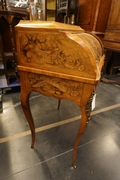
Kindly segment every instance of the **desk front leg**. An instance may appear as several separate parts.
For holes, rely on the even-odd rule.
[[[94,93],[95,87],[93,85],[85,84],[84,87],[84,89],[82,93],[81,103],[79,104],[78,104],[80,108],[81,112],[81,117],[79,129],[74,143],[74,146],[72,158],[72,164],[75,169],[76,167],[76,161],[77,149],[83,134],[84,134],[85,131],[89,120],[90,120],[91,108],[92,101]]]
[[[83,134],[84,134],[85,130],[87,126],[87,119],[86,110],[86,106],[83,106],[79,109],[81,109],[81,120],[78,132],[74,143],[74,146],[72,158],[72,164],[75,169],[76,167],[76,159],[77,149]]]
[[[22,108],[24,112],[25,115],[30,127],[31,131],[32,140],[31,143],[31,148],[35,147],[34,146],[35,140],[35,128],[34,123],[31,112],[29,102],[29,97],[31,92],[28,91],[26,87],[25,89],[21,84],[21,102]]]

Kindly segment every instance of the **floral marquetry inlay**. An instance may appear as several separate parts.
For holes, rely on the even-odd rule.
[[[81,92],[82,90],[83,84],[79,82],[68,80],[63,79],[54,77],[32,73],[28,73],[28,78],[30,86],[30,88],[34,88],[32,89],[39,91],[43,94],[47,94],[46,93],[52,96],[61,97],[68,97],[72,99],[72,98],[76,98],[77,101],[80,101]]]
[[[54,37],[52,34],[47,34],[49,33],[45,34],[25,34],[20,37],[21,51],[20,49],[22,56],[22,62],[34,64],[43,65],[53,65],[57,67],[65,68],[70,69],[81,71],[84,71],[84,66],[81,59],[81,53],[79,52],[79,48],[75,48],[79,45],[76,46],[71,48],[71,43],[74,43],[72,44],[73,46],[75,42],[67,38],[65,41],[65,38],[66,36],[62,34],[54,33]]]

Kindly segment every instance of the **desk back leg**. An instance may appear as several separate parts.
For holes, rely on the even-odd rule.
[[[58,105],[57,109],[59,110],[61,102],[60,98],[58,101]]]

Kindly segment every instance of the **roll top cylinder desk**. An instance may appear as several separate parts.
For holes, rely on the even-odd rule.
[[[31,147],[34,148],[35,136],[35,128],[34,123],[30,109],[29,104],[29,96],[32,91],[38,92],[46,96],[52,96],[60,100],[62,99],[74,101],[81,109],[81,117],[80,126],[74,144],[74,148],[72,158],[72,163],[75,168],[77,148],[81,138],[86,128],[87,122],[90,116],[90,106],[92,97],[95,90],[96,86],[100,79],[101,69],[103,65],[104,61],[104,53],[103,46],[100,40],[95,36],[91,34],[87,33],[80,27],[56,22],[40,21],[21,21],[15,28],[16,32],[16,38],[18,61],[18,69],[20,74],[21,88],[21,104],[31,130],[32,139],[31,143]]]

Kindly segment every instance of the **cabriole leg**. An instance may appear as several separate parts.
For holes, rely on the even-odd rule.
[[[31,130],[32,141],[31,142],[31,148],[35,147],[34,146],[35,140],[35,128],[31,112],[30,110],[29,101],[30,92],[29,92],[24,89],[23,90],[21,86],[21,102],[22,108],[26,117]]]
[[[81,120],[80,125],[77,136],[76,137],[74,144],[74,148],[72,158],[72,164],[75,169],[76,167],[76,158],[77,150],[80,140],[82,136],[85,131],[87,124],[86,108],[86,107],[84,106],[86,105],[82,106],[81,107]]]

